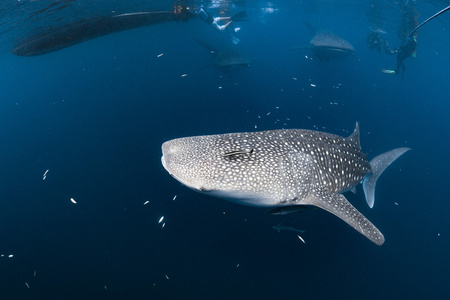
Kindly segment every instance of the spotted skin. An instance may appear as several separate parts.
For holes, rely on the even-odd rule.
[[[366,157],[361,151],[359,140],[359,128],[358,123],[353,133],[346,138],[331,134],[316,131],[297,129],[264,131],[188,137],[167,141],[162,146],[162,164],[169,173],[180,182],[198,191],[221,197],[242,204],[256,206],[276,206],[313,205],[333,213],[378,245],[383,244],[384,238],[380,231],[350,204],[341,193],[352,188],[363,180],[371,171],[371,167]]]

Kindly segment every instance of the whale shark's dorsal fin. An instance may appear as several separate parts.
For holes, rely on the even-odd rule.
[[[352,134],[348,137],[347,136],[347,140],[351,141],[354,146],[357,147],[358,150],[361,151],[360,140],[360,135],[359,124],[360,123],[356,122],[355,128]]]

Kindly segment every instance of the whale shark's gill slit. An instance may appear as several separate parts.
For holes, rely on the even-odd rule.
[[[304,163],[301,163],[305,161],[304,160],[298,153],[294,153],[292,154],[288,154],[288,157],[290,162],[292,181],[293,185],[292,187],[294,191],[293,192],[297,195],[289,202],[294,202],[298,199],[301,192],[302,181],[302,177],[299,173],[299,171],[306,167]]]
[[[252,154],[254,150],[255,149],[248,149],[250,150],[244,149],[245,150],[240,150],[228,152],[222,155],[225,157],[229,157],[241,154]]]
[[[288,169],[285,162],[284,156],[279,156],[278,159],[278,164],[279,168],[278,169],[279,175],[278,177],[280,180],[281,189],[280,190],[279,199],[280,203],[285,203],[287,202],[289,198],[288,185]]]
[[[282,188],[282,193],[280,196],[282,200],[282,203],[294,203],[305,196],[309,187],[309,177],[311,169],[310,158],[308,155],[297,153],[289,153],[278,157],[280,177]]]

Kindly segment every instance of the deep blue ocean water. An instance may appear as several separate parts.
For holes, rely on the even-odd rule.
[[[371,5],[377,5],[383,38],[393,47],[401,45],[396,31],[401,24],[402,8],[396,1],[250,1],[228,2],[200,3],[212,13],[225,6],[229,12],[247,11],[248,21],[237,23],[239,43],[235,47],[253,60],[250,66],[229,74],[211,66],[212,56],[194,40],[202,40],[221,48],[230,36],[214,30],[196,17],[186,22],[168,22],[107,35],[40,56],[20,57],[9,52],[21,38],[33,32],[108,13],[171,9],[171,1],[5,1],[1,3],[0,104],[0,179],[0,299],[448,299],[450,232],[448,214],[450,207],[447,178],[449,169],[450,11],[419,29],[417,57],[405,59],[405,76],[380,73],[381,69],[395,69],[395,57],[369,49],[366,38],[374,22],[370,17]],[[362,148],[371,158],[395,147],[413,148],[387,169],[377,183],[375,208],[367,208],[361,186],[344,196],[382,231],[387,241],[379,248],[336,217],[321,210],[283,216],[268,215],[268,209],[242,206],[191,191],[172,178],[161,165],[161,143],[174,138],[195,135],[288,128],[312,129],[348,136],[359,121]],[[340,60],[320,61],[307,49],[293,51],[292,47],[307,45],[312,36],[304,21],[342,36],[356,48],[354,54]],[[445,1],[416,1],[419,23],[449,4]],[[304,230],[305,245],[291,232],[271,229],[278,223]],[[64,8],[51,13],[43,9],[53,3]]]

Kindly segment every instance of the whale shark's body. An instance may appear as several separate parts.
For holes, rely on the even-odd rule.
[[[162,163],[166,170],[177,180],[195,190],[226,198],[241,204],[256,206],[276,207],[279,213],[285,207],[292,213],[297,205],[301,211],[306,206],[315,206],[333,213],[376,244],[380,245],[384,243],[384,237],[378,229],[347,201],[341,193],[351,189],[362,181],[367,203],[372,207],[374,203],[374,195],[376,180],[387,166],[410,148],[396,148],[376,157],[370,163],[361,151],[359,139],[359,127],[357,123],[354,133],[346,138],[331,134],[311,130],[293,129],[187,137],[167,141],[162,146]]]
[[[218,49],[207,43],[203,41],[196,39],[197,43],[198,43],[207,50],[208,50],[213,57],[212,66],[220,70],[225,71],[231,71],[245,68],[249,66],[251,62],[250,58],[242,54],[235,48],[225,47]]]
[[[329,31],[322,30],[317,33],[310,42],[310,47],[313,52],[315,56],[322,60],[338,59],[353,54],[354,50],[353,46],[347,41],[333,33]]]
[[[328,30],[318,30],[306,21],[305,24],[314,35],[310,42],[309,46],[295,47],[292,49],[310,49],[316,57],[322,60],[330,60],[342,58],[352,54],[354,51],[354,47],[346,40]]]
[[[117,32],[165,22],[176,21],[177,15],[171,11],[164,11],[160,12],[139,12],[116,15],[110,15],[77,21],[55,28],[51,27],[32,35],[19,39],[16,45],[10,52],[19,56],[36,56],[46,54],[52,52],[105,35]]]

